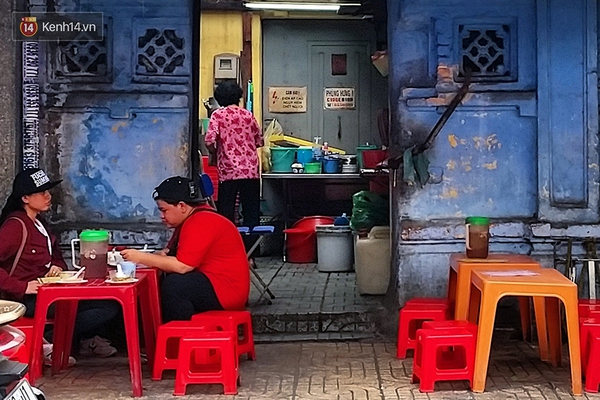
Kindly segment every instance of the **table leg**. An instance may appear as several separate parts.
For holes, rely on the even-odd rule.
[[[152,367],[154,364],[155,339],[157,332],[154,328],[154,319],[151,308],[142,306],[145,304],[150,304],[152,300],[151,286],[147,275],[141,283],[141,291],[140,296],[142,301],[141,302],[142,325],[144,336],[145,347],[148,363]]]
[[[565,311],[568,339],[569,352],[572,386],[572,391],[574,395],[582,395],[582,381],[581,364],[580,343],[580,339],[578,319],[578,296],[575,288],[573,288],[571,297],[563,299]]]
[[[545,303],[547,312],[548,332],[551,364],[555,367],[561,365],[561,347],[562,349],[561,330],[560,311],[558,299],[553,297],[545,297]]]
[[[61,369],[67,368],[73,339],[74,326],[76,318],[78,302],[70,300],[63,300],[57,302],[54,327],[52,363],[52,374],[59,373]]]
[[[527,341],[531,339],[531,318],[529,298],[522,296],[518,296],[519,304],[519,309],[521,321],[522,335],[524,341]]]
[[[42,366],[43,358],[39,356],[42,354],[42,349],[43,337],[47,313],[48,313],[49,304],[46,304],[45,300],[42,294],[38,294],[38,297],[36,301],[36,310],[34,317],[33,336],[31,345],[32,347],[30,355],[30,361],[29,363],[30,367],[29,380],[31,385],[35,385],[35,380],[42,375]]]
[[[448,288],[447,293],[447,298],[449,302],[449,304],[454,304],[456,300],[457,280],[457,275],[455,270],[454,269],[450,267],[449,270]]]
[[[469,303],[470,295],[472,291],[471,287],[470,278],[471,270],[466,271],[463,269],[459,269],[457,276],[457,280],[455,293],[456,297],[455,304],[455,320],[466,320],[468,317]]]
[[[473,386],[472,388],[473,392],[483,392],[485,388],[492,339],[497,303],[499,299],[496,293],[488,293],[491,291],[486,288],[486,292],[481,293],[480,307],[476,348],[474,368]],[[479,292],[479,290],[472,288],[471,293]]]
[[[118,300],[122,303],[128,355],[133,394],[133,397],[141,397],[143,393],[142,383],[141,362],[139,336],[138,328],[139,326],[137,310],[137,303],[135,293],[132,293],[126,301]]]
[[[543,297],[537,296],[533,297],[534,309],[536,325],[538,340],[540,359],[543,361],[550,361],[550,356],[548,338],[548,324],[546,315],[545,302]]]

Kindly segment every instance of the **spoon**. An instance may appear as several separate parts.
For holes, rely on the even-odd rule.
[[[117,264],[117,270],[116,277],[121,278],[127,277],[126,276],[123,272],[122,268],[120,264]]]
[[[77,273],[71,278],[69,279],[76,280],[77,280],[85,270],[86,267],[84,266],[82,267],[81,267]]]

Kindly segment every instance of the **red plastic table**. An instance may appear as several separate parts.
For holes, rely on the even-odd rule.
[[[141,304],[143,330],[146,347],[148,362],[152,365],[155,347],[154,336],[154,318],[151,311],[152,297],[148,278],[146,274],[140,274],[136,283],[113,284],[105,283],[103,279],[95,279],[83,284],[51,284],[41,286],[38,291],[35,312],[30,366],[33,371],[41,371],[41,358],[32,356],[42,352],[42,341],[47,312],[51,304],[58,301],[55,318],[55,326],[57,330],[54,334],[55,341],[53,352],[53,372],[57,371],[67,363],[70,350],[78,300],[91,300],[108,299],[117,300],[123,308],[123,312],[132,386],[134,398],[142,396],[142,381],[138,313],[137,305],[139,300]],[[36,384],[32,379],[31,384]],[[36,374],[29,374],[35,377]]]
[[[136,270],[136,276],[144,275],[148,281],[150,311],[152,315],[152,326],[153,324],[155,339],[157,334],[159,326],[162,324],[160,298],[159,275],[160,271],[155,268],[146,267],[142,268],[138,267]]]

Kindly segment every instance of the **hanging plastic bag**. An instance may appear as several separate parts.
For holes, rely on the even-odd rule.
[[[263,172],[269,172],[271,169],[271,152],[269,147],[271,136],[276,135],[280,135],[284,132],[281,125],[274,117],[271,121],[265,130],[263,135],[264,139],[265,146],[260,149],[261,168]]]

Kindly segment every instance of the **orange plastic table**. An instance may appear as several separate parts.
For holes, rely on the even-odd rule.
[[[150,306],[150,298],[149,281],[145,275],[141,274],[138,281],[133,283],[115,284],[104,283],[104,279],[93,279],[83,284],[55,284],[43,285],[39,288],[36,301],[36,310],[34,318],[33,338],[30,365],[33,371],[41,371],[41,357],[33,357],[34,354],[40,354],[42,350],[42,341],[47,312],[50,305],[58,300],[58,305],[55,317],[55,325],[60,332],[55,332],[55,337],[61,338],[55,344],[53,352],[53,371],[59,370],[66,363],[69,354],[77,305],[78,300],[87,300],[110,299],[116,300],[122,305],[133,393],[133,397],[141,397],[143,392],[142,382],[138,314],[138,297],[141,304],[143,333],[149,362],[153,360],[155,344],[153,330],[153,319]]]
[[[470,298],[471,272],[475,270],[490,269],[510,269],[517,270],[542,268],[540,264],[529,256],[518,254],[507,254],[490,254],[487,259],[468,259],[465,254],[453,254],[450,258],[448,293],[448,299],[454,303],[455,310],[454,319],[459,320],[466,320],[468,316],[469,298]],[[549,357],[545,319],[544,304],[541,299],[534,299],[534,306],[537,321],[536,325],[538,334],[540,356],[542,360],[548,361]],[[528,340],[531,336],[531,328],[529,299],[525,297],[519,298],[522,330],[524,340]]]
[[[499,271],[473,270],[471,276],[472,289],[470,301],[469,318],[472,322],[476,322],[478,316],[478,332],[475,359],[475,366],[472,391],[477,392],[484,392],[496,311],[498,301],[505,296],[530,296],[543,298],[545,302],[552,365],[557,366],[561,363],[561,336],[559,300],[563,303],[565,311],[568,337],[569,355],[571,367],[572,390],[574,395],[582,395],[581,363],[578,314],[578,299],[577,286],[558,271],[553,269],[542,268],[528,271],[536,275],[514,276],[492,276],[488,274]]]

